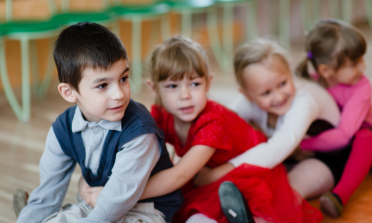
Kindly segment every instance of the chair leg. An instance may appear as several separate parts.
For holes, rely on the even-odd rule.
[[[301,0],[300,2],[301,14],[300,12],[301,20],[302,27],[304,31],[308,30],[311,26],[311,7],[308,6],[311,4],[311,1],[307,0]]]
[[[257,24],[257,4],[256,0],[253,0],[247,4],[247,41],[255,39],[258,35]]]
[[[370,10],[366,10],[366,13],[369,24],[372,29],[372,11]],[[371,9],[372,5],[372,0],[364,0],[365,9]]]
[[[149,21],[152,23],[150,28],[151,30],[150,42],[149,47],[148,47],[150,51],[158,44],[160,36],[159,33],[159,27],[161,30],[161,26],[160,28],[159,25],[158,21],[154,20]],[[147,52],[144,54],[147,55]]]
[[[141,19],[139,18],[135,18],[133,19],[132,20],[132,70],[133,84],[131,85],[133,93],[136,93],[140,91],[142,87],[142,81],[141,60]]]
[[[352,0],[342,0],[342,18],[343,20],[348,22],[350,23],[352,19],[352,13],[353,5]],[[370,8],[366,8],[367,10],[365,11],[368,11],[372,9]]]
[[[339,7],[339,0],[330,0],[329,2],[330,14],[331,18],[340,18]]]
[[[169,14],[168,14],[161,16],[161,33],[162,41],[166,40],[171,35],[170,28]]]
[[[279,13],[280,19],[279,38],[282,45],[288,49],[290,49],[290,4],[290,0],[280,0],[279,4],[280,4],[279,8],[280,12]]]
[[[21,43],[22,73],[22,108],[23,106],[22,119],[24,121],[28,121],[30,117],[31,108],[30,79],[30,73],[29,52],[29,40],[27,39],[21,39]]]
[[[111,31],[120,38],[120,24],[119,20],[117,21],[115,21],[111,23]]]
[[[54,65],[53,54],[55,38],[50,38],[49,41],[49,45],[48,60],[46,69],[44,77],[42,82],[38,87],[37,96],[40,97],[44,97],[47,92],[49,88],[53,78]]]
[[[182,35],[187,37],[191,37],[192,23],[192,12],[188,10],[189,11],[183,11],[181,14],[181,33]]]
[[[33,87],[33,91],[34,95],[38,95],[38,90],[40,82],[40,73],[39,69],[37,52],[36,41],[34,40],[30,40],[30,51],[31,55],[34,55],[30,58],[31,60],[31,64],[32,73]]]
[[[221,69],[224,71],[226,70],[225,64],[226,64],[227,59],[226,59],[222,49],[219,37],[217,25],[217,13],[216,9],[212,7],[212,8],[209,9],[207,16],[207,29],[212,51],[217,62]]]
[[[232,63],[233,53],[234,49],[233,40],[233,27],[234,19],[233,14],[234,6],[231,4],[225,4],[223,7],[223,44],[224,52],[226,56],[227,60],[224,60],[225,64],[226,65],[223,66],[230,70]]]
[[[30,117],[30,88],[29,71],[29,67],[28,58],[29,60],[28,51],[28,39],[21,39],[22,73],[22,108],[20,105],[15,95],[8,78],[8,74],[7,69],[5,55],[5,45],[4,40],[0,40],[0,71],[5,94],[8,100],[10,105],[17,117],[21,121],[28,121]]]
[[[311,28],[318,20],[319,22],[320,16],[320,10],[321,12],[320,4],[320,0],[315,0],[311,1],[313,4],[313,8],[312,6],[313,12],[313,17],[311,23]]]
[[[13,91],[10,83],[8,77],[7,67],[5,57],[5,42],[2,38],[0,44],[0,61],[1,77],[5,94],[8,100],[11,107],[19,120],[22,120],[22,110]]]
[[[315,23],[319,20],[320,16],[320,10],[321,8],[319,7],[320,3],[319,0],[301,0],[300,4],[301,10],[301,21],[304,32],[312,28]]]

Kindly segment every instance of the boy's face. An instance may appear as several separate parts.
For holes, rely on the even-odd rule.
[[[158,82],[157,92],[158,96],[161,100],[162,105],[173,117],[179,121],[186,122],[191,122],[202,112],[206,105],[207,101],[207,92],[209,88],[209,82],[207,82],[207,77],[199,77],[195,74],[193,79],[189,79],[185,74],[183,79],[179,80],[170,80],[170,78],[164,81]]]
[[[76,98],[76,102],[87,121],[94,122],[98,122],[104,119],[110,121],[118,121],[122,119],[130,100],[129,70],[128,65],[126,60],[122,59],[112,64],[112,65],[108,70],[98,69],[95,70],[90,68],[85,69],[82,73],[82,78],[79,84],[79,92],[73,89],[73,93]]]
[[[289,109],[295,94],[295,90],[292,79],[292,75],[286,64],[282,62],[282,60],[274,56],[269,62],[254,64],[246,67],[243,71],[243,79],[245,88],[240,90],[249,100],[255,102],[263,110],[279,116],[284,115]]]

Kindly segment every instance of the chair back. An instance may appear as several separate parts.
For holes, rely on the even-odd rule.
[[[9,22],[13,21],[13,0],[6,0],[5,3],[5,18],[7,22]],[[54,0],[46,0],[47,2],[48,8],[51,16],[57,13],[58,9],[56,4]]]
[[[70,12],[71,11],[71,7],[70,0],[62,0],[61,3],[61,11],[64,13]],[[102,7],[101,11],[107,9],[110,5],[110,0],[101,0]],[[87,2],[89,2],[88,0]]]

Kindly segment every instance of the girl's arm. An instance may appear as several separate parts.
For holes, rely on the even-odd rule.
[[[284,116],[282,124],[280,126],[266,143],[261,143],[232,159],[228,161],[236,167],[244,163],[258,166],[266,168],[272,168],[284,161],[297,147],[305,135],[311,123],[318,117],[319,117],[320,109],[313,96],[306,92],[301,91],[297,93],[292,103],[291,107]]]
[[[371,106],[371,87],[368,79],[366,78],[361,80],[362,81],[355,86],[352,86],[353,90],[351,95],[347,99],[346,103],[342,103],[344,104],[339,125],[333,129],[325,131],[318,135],[309,139],[303,140],[301,143],[301,148],[305,150],[320,151],[330,151],[342,148],[346,146],[350,141],[355,134],[360,128]],[[345,86],[337,86],[331,89],[331,93],[335,98],[337,102],[341,100],[337,100],[337,96],[341,97],[345,97],[343,94],[345,90]]]
[[[190,180],[208,161],[212,156],[216,149],[206,146],[200,145],[196,145],[191,148],[174,167],[164,170],[154,175],[150,178],[142,195],[140,199],[144,199],[148,198],[161,196],[172,192],[180,188]]]
[[[190,180],[208,161],[211,157],[215,151],[215,149],[207,146],[200,145],[196,145],[191,148],[181,159],[176,165],[168,169],[161,171],[154,175],[150,177],[148,181],[144,191],[140,199],[141,200],[153,197],[161,196],[172,192],[180,188]],[[86,201],[89,206],[93,207],[96,205],[98,196],[102,192],[103,187],[87,187],[83,178],[79,182],[79,193],[82,198]]]
[[[224,176],[231,171],[235,169],[235,167],[230,163],[226,163],[214,168],[207,167],[203,167],[198,173],[193,180],[194,184],[195,185],[199,187],[202,186],[212,183],[216,181]]]

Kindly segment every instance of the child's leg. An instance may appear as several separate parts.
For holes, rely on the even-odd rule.
[[[17,217],[18,217],[21,211],[27,204],[28,199],[29,195],[28,192],[27,192],[22,189],[16,189],[16,190],[13,196],[13,209]]]
[[[254,223],[253,215],[244,196],[241,192],[236,186],[235,184],[229,181],[224,181],[219,187],[218,193],[222,210],[225,216],[226,216],[230,223]]]
[[[201,213],[198,213],[191,216],[191,217],[187,219],[186,223],[216,223],[218,222],[213,219],[212,219]]]
[[[67,223],[76,222],[80,219],[87,217],[89,213],[92,209],[83,201],[80,202],[75,204],[66,204],[60,211],[53,214],[44,220],[42,223]]]
[[[348,160],[341,178],[339,182],[332,192],[338,195],[344,205],[347,203],[350,197],[360,184],[368,173],[370,169],[372,162],[372,131],[368,129],[362,129],[357,132],[354,140],[352,144],[352,150]]]
[[[163,213],[162,213],[154,207],[154,203],[150,202],[146,203],[138,203],[130,210],[123,216],[124,217],[115,223],[136,223],[140,222],[147,223],[166,223]]]
[[[209,218],[203,214],[199,213],[193,215],[185,222],[188,223],[216,223],[218,222],[214,220]],[[261,217],[253,216],[255,223],[270,223]]]
[[[289,182],[293,189],[294,189],[305,199],[314,197],[319,196],[325,192],[331,189],[334,185],[334,181],[332,173],[330,169],[324,163],[317,159],[311,158],[312,159],[307,159],[301,162],[294,167],[288,174],[288,178]]]

